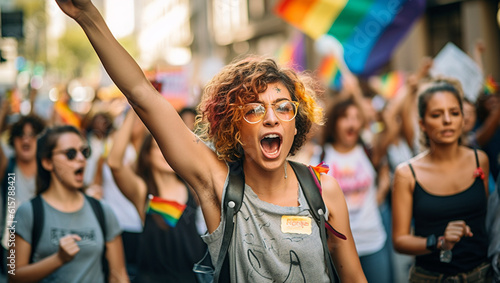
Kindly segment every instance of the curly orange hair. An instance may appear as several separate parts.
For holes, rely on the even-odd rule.
[[[219,158],[226,161],[235,161],[243,157],[243,152],[239,125],[242,118],[239,106],[249,103],[258,101],[260,93],[264,92],[269,84],[279,82],[285,86],[291,95],[291,100],[299,102],[298,112],[295,119],[297,131],[289,155],[293,155],[304,143],[313,123],[321,124],[323,120],[323,109],[316,103],[316,93],[307,82],[305,77],[300,77],[293,69],[279,67],[273,59],[253,56],[239,60],[235,60],[220,71],[206,86],[198,109],[200,114],[197,119],[196,126],[196,132],[202,140],[211,144],[214,148]]]

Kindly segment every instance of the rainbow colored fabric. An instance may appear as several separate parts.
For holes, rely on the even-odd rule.
[[[283,64],[295,69],[297,71],[304,71],[306,68],[306,63],[305,40],[305,35],[301,32],[297,31],[291,38],[291,39],[284,44],[278,51],[276,55],[278,63]]]
[[[389,61],[393,51],[399,42],[405,35],[415,21],[421,16],[425,9],[425,0],[395,0],[391,1],[381,0],[280,0],[275,7],[276,14],[315,40],[325,33],[334,36],[344,46],[344,59],[351,72],[360,75],[372,75],[381,67]]]
[[[393,71],[383,75],[380,77],[381,83],[381,93],[386,99],[390,99],[396,96],[397,93],[399,89],[403,87],[405,82],[405,77],[404,73],[397,71]]]
[[[500,87],[496,81],[495,83],[495,81],[491,75],[490,75],[486,77],[484,84],[484,92],[487,94],[495,94],[500,91]]]
[[[326,86],[333,90],[340,90],[342,87],[342,78],[339,64],[337,59],[333,55],[322,57],[322,60],[318,69],[318,73],[319,77],[323,82]]]
[[[316,166],[311,166],[314,171],[315,174],[318,179],[320,179],[320,175],[323,174],[327,174],[329,171],[329,166],[324,162],[322,162]]]
[[[70,125],[77,127],[75,128],[80,128],[81,126],[81,120],[75,112],[70,108],[68,104],[60,101],[56,101],[54,105],[54,110],[61,118],[64,123]]]
[[[156,214],[160,215],[169,226],[175,227],[178,221],[182,215],[187,205],[178,204],[180,203],[174,201],[163,199],[159,197],[150,195],[146,213],[151,214]]]

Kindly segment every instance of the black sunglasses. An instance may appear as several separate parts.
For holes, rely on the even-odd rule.
[[[61,153],[65,154],[68,159],[68,160],[72,160],[76,158],[78,151],[78,150],[74,148],[70,148],[68,149],[61,150],[55,151],[53,151],[53,154],[57,154]],[[79,152],[80,151],[86,160],[89,157],[91,153],[91,148],[88,146],[87,146],[80,148]]]

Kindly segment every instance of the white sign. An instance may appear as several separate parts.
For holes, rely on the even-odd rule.
[[[459,80],[462,85],[465,97],[471,101],[475,102],[483,85],[484,78],[482,72],[475,62],[465,53],[452,43],[448,42],[435,58],[430,72],[432,76],[441,75],[448,77],[452,77]]]

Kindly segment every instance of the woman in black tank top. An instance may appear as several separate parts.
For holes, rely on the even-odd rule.
[[[133,203],[142,219],[144,227],[138,238],[137,274],[131,282],[176,282],[197,283],[196,279],[192,269],[193,265],[202,258],[206,250],[206,245],[202,240],[197,229],[197,216],[198,202],[185,182],[179,177],[165,160],[156,142],[150,134],[146,135],[138,155],[136,170],[129,166],[122,163],[126,148],[130,141],[133,125],[138,118],[133,111],[129,111],[122,125],[115,135],[113,145],[108,158],[108,163],[112,171],[113,177],[122,193]],[[148,204],[148,195],[159,197],[164,201],[172,201],[181,206],[186,205],[175,224],[171,222],[167,223],[160,215],[147,212]]]
[[[460,84],[448,79],[436,79],[425,85],[418,97],[419,123],[427,150],[396,169],[394,182],[393,201],[393,245],[398,252],[416,256],[416,261],[410,272],[410,282],[447,282],[458,278],[462,282],[486,282],[490,269],[487,263],[487,237],[485,226],[489,166],[487,157],[482,151],[470,149],[461,145],[460,139],[462,134],[463,120],[462,96]]]

